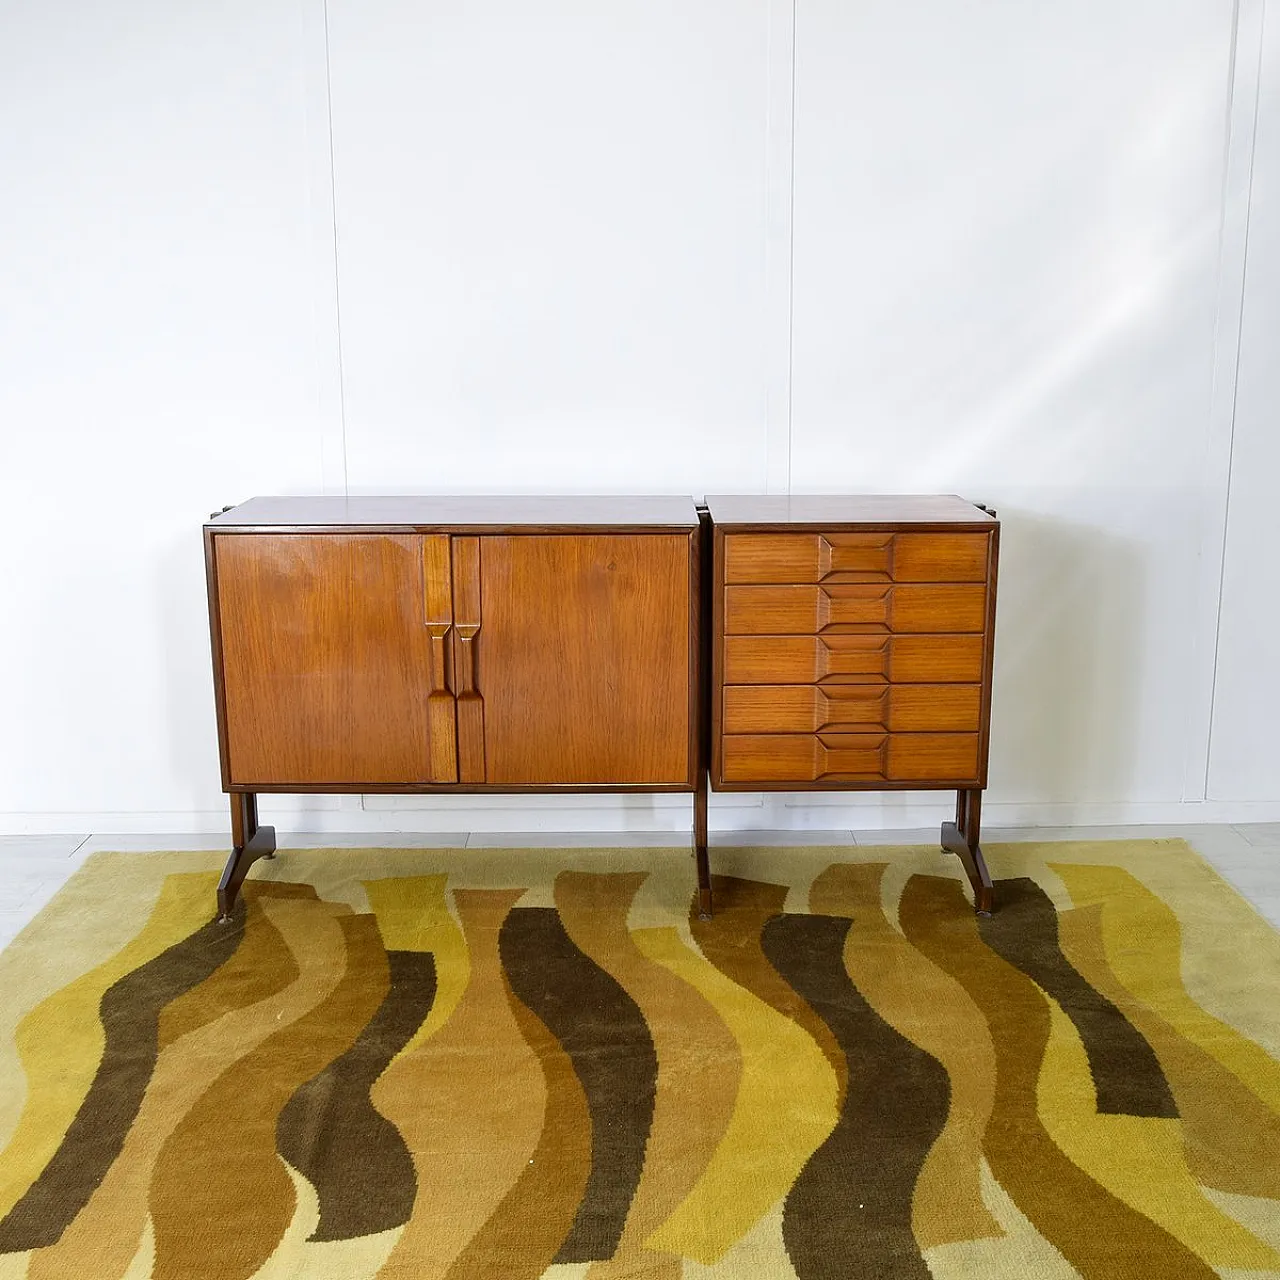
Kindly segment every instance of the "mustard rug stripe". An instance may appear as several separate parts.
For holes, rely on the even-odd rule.
[[[220,988],[238,988],[241,965],[278,967],[298,975],[279,997],[269,997],[246,1009],[224,1014],[162,1048],[136,1121],[120,1154],[88,1205],[54,1246],[37,1254],[32,1263],[32,1277],[83,1274],[88,1270],[107,1279],[126,1271],[145,1230],[151,1229],[151,1250],[154,1255],[154,1228],[149,1222],[147,1203],[155,1163],[165,1142],[194,1104],[223,1072],[279,1028],[293,991],[304,984],[279,929],[263,910],[257,892],[246,900],[245,935],[233,958],[184,999],[197,1003],[205,999],[212,1008],[223,1007],[229,998]]]
[[[932,845],[909,849],[717,847],[716,918],[695,916],[689,849],[292,849],[254,867],[231,926],[210,925],[220,854],[92,855],[0,959],[0,1180],[14,1192],[0,1219],[0,1280],[859,1280],[1141,1280],[1164,1276],[1280,1280],[1280,937],[1178,840],[992,845],[998,913],[975,920],[959,865]]]
[[[243,905],[233,925],[208,924],[114,982],[103,995],[99,1011],[106,1043],[96,1076],[56,1152],[18,1204],[0,1222],[0,1252],[28,1250],[54,1244],[86,1204],[123,1148],[154,1070],[159,1046],[159,1014],[171,1000],[204,980],[228,958],[243,938]]]
[[[141,924],[152,915],[168,874],[201,870],[208,855],[159,853],[140,860],[136,856],[99,853],[87,859],[29,924],[0,953],[0,1152],[9,1144],[25,1103],[28,1082],[18,1054],[15,1036],[17,1025],[44,1000],[111,959],[137,935]],[[212,916],[207,908],[199,923]],[[210,870],[213,885],[218,876]]]
[[[712,1006],[692,988],[643,954],[627,928],[629,906],[648,878],[648,872],[600,874],[566,871],[556,877],[553,897],[567,932],[579,949],[613,977],[638,1007],[652,1040],[657,1063],[652,1116],[644,1163],[621,1237],[611,1258],[590,1265],[588,1280],[674,1280],[682,1274],[681,1258],[672,1253],[659,1253],[645,1247],[644,1240],[684,1199],[722,1138],[729,1120],[741,1070],[739,1047]]]
[[[301,975],[291,952],[257,903],[264,897],[317,899],[311,886],[252,883],[243,888],[233,926],[221,925],[222,930],[234,926],[242,935],[238,946],[216,972],[216,981],[206,981],[185,992],[161,1009],[158,1042],[162,1049],[234,1011],[255,1005],[281,993]],[[269,936],[273,962],[267,963],[260,948],[253,944],[259,931]]]
[[[928,1151],[912,1194],[912,1231],[922,1250],[957,1241],[998,1237],[1003,1232],[984,1204],[981,1189],[982,1139],[994,1100],[995,1055],[985,1017],[962,988],[895,929],[883,913],[881,887],[886,863],[834,865],[815,880],[808,895],[812,912],[851,918],[853,923],[846,940],[843,959],[850,978],[875,1012],[899,1033],[941,1064],[949,1083],[949,1104],[943,1128]]]
[[[1225,1023],[1207,1013],[1188,995],[1181,978],[1182,948],[1178,919],[1168,906],[1125,871],[1109,867],[1054,866],[1079,905],[1103,902],[1102,925],[1108,963],[1120,981],[1175,1029],[1227,1067],[1273,1111],[1280,1115],[1280,1062]]]
[[[761,1216],[747,1233],[736,1241],[716,1265],[705,1265],[691,1259],[685,1260],[681,1274],[684,1280],[719,1280],[723,1277],[767,1277],[771,1280],[799,1280],[783,1241],[783,1205],[779,1202]],[[649,1274],[643,1271],[632,1273],[637,1280]]]
[[[513,1014],[499,956],[499,930],[524,889],[458,889],[453,894],[466,945],[471,976],[454,1011],[432,1036],[417,1039],[390,1063],[371,1092],[374,1106],[397,1127],[413,1158],[418,1187],[414,1210],[380,1274],[386,1280],[441,1280],[513,1187],[533,1157],[543,1130],[548,1087],[538,1058]]]
[[[429,952],[434,956],[435,995],[428,1015],[399,1053],[406,1054],[413,1051],[447,1022],[460,1002],[470,979],[470,963],[463,931],[449,910],[446,897],[447,876],[399,877],[361,882],[388,951]]]
[[[711,963],[685,946],[676,929],[647,929],[634,932],[642,951],[693,986],[713,1005],[738,1042],[744,1066],[727,1132],[686,1199],[646,1242],[652,1248],[681,1253],[704,1263],[716,1262],[791,1186],[804,1164],[837,1124],[838,1083],[834,1071],[813,1038],[742,987],[723,976]]]
[[[815,1040],[835,1071],[841,1099],[846,1086],[847,1061],[829,1026],[767,960],[762,949],[762,932],[767,922],[783,911],[789,887],[735,876],[714,876],[712,885],[716,909],[713,921],[701,921],[695,904],[691,905],[689,925],[693,937],[702,953],[730,980],[738,983],[790,1021],[796,1022]]]
[[[1233,1267],[1260,1269],[1280,1266],[1280,1257],[1226,1216],[1204,1194],[1187,1167],[1182,1151],[1182,1133],[1179,1121],[1099,1113],[1089,1060],[1076,1027],[1055,1002],[1051,1007],[1051,1032],[1037,1088],[1039,1110],[1049,1134],[1070,1159],[1122,1202],[1153,1220],[1214,1268]]]
[[[546,1103],[541,1133],[529,1161],[497,1207],[449,1269],[448,1280],[486,1280],[498,1274],[513,1280],[534,1280],[550,1269],[572,1230],[577,1209],[585,1193],[589,1175],[592,1138],[588,1099],[568,1054],[551,1029],[516,995],[508,982],[507,993],[513,1016],[541,1066],[546,1088]],[[503,925],[503,938],[513,918],[520,918],[514,911]]]
[[[1180,1132],[1185,1160],[1195,1179],[1207,1188],[1280,1201],[1280,1118],[1216,1059],[1182,1035],[1123,986],[1106,963],[1101,902],[1062,913],[1061,936],[1074,965],[1087,975],[1092,984],[1105,992],[1154,1047],[1175,1096],[1181,1120]]]
[[[106,1035],[97,1011],[105,993],[116,982],[195,932],[210,920],[211,885],[207,876],[193,874],[166,876],[157,903],[139,934],[113,957],[47,998],[21,1021],[14,1037],[27,1082],[26,1102],[10,1142],[0,1157],[0,1215],[7,1215],[50,1161],[87,1096],[102,1058]]]
[[[1048,998],[1030,979],[982,945],[973,915],[962,910],[965,896],[957,883],[918,875],[909,882],[902,897],[901,918],[909,938],[960,981],[988,1018],[996,1050],[996,1100],[983,1147],[997,1180],[1032,1223],[1087,1279],[1144,1280],[1153,1273],[1192,1278],[1214,1275],[1204,1262],[1149,1219],[1116,1199],[1067,1157],[1048,1134],[1037,1111],[1036,1084],[1051,1030]]]
[[[381,1001],[387,986],[386,959],[372,919],[329,904],[264,899],[262,904],[291,946],[302,929],[321,940],[322,951],[298,966],[313,995],[308,1009],[227,1069],[187,1113],[165,1143],[156,1162],[149,1203],[156,1234],[155,1280],[177,1280],[203,1272],[210,1280],[248,1280],[272,1255],[294,1215],[296,1200],[292,1184],[276,1152],[275,1132],[279,1113],[294,1090],[348,1048]],[[213,1260],[192,1222],[206,1222],[221,1216],[231,1226],[226,1243]],[[221,1140],[234,1132],[234,1144]]]

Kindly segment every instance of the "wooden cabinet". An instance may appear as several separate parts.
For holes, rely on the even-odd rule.
[[[726,790],[956,789],[957,820],[943,828],[943,845],[959,853],[968,868],[979,910],[991,910],[991,890],[979,843],[981,794],[986,782],[999,525],[992,514],[956,497],[742,497],[707,499],[714,538],[712,585],[711,787]]]
[[[692,791],[700,912],[712,910],[706,835],[706,786],[724,790],[956,789],[957,819],[943,828],[943,844],[965,860],[980,911],[991,909],[991,890],[979,844],[981,793],[986,784],[998,527],[994,515],[957,498],[713,498],[701,509],[688,498],[258,498],[213,516],[204,530],[223,787],[231,796],[233,851],[219,889],[219,911],[227,917],[249,864],[274,850],[274,832],[258,823],[256,796],[263,792]]]
[[[692,499],[299,499],[255,499],[211,518],[205,536],[224,790],[231,792],[236,846],[219,898],[225,916],[252,858],[269,855],[273,840],[257,823],[255,794],[270,791],[668,790],[701,793],[695,817],[705,862],[705,784],[699,720],[699,518]]]

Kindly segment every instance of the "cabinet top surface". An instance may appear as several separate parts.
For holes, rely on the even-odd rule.
[[[494,529],[583,527],[624,528],[650,527],[692,529],[699,523],[692,497],[670,496],[579,496],[556,497],[528,496],[324,496],[254,497],[209,519],[214,529],[359,527],[458,528]]]
[[[791,525],[891,525],[904,524],[994,526],[997,522],[993,517],[970,502],[954,495],[757,495],[707,497],[706,502],[714,523],[725,526],[744,525],[786,526]]]

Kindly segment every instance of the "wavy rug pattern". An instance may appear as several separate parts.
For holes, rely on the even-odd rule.
[[[661,1280],[1104,1278],[1280,1277],[1280,937],[1180,841],[992,845],[999,911],[975,919],[957,863],[935,849],[717,849],[717,916],[705,923],[691,913],[692,862],[681,850],[306,850],[256,866],[231,925],[209,921],[220,856],[196,853],[96,855],[0,958],[0,1280],[502,1279]]]

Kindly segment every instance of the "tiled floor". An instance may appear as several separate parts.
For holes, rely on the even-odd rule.
[[[1034,840],[1128,839],[1173,836],[1185,839],[1273,924],[1280,929],[1280,824],[1266,824],[987,829],[983,843]],[[20,836],[0,835],[0,946],[6,945],[49,899],[90,853],[100,850],[226,849],[226,837],[163,835],[131,836],[111,835]],[[281,835],[281,847],[398,845],[403,847],[666,846],[680,843],[679,833],[503,833],[410,835]],[[854,831],[756,831],[712,834],[712,845],[776,844],[864,845],[934,843],[937,829]]]

